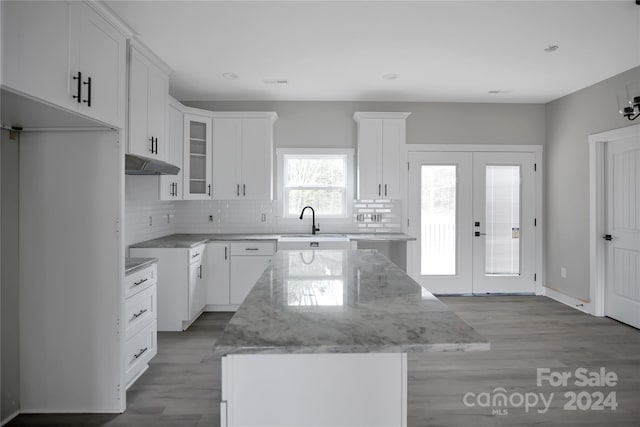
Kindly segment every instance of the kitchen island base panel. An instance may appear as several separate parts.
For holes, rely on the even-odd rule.
[[[222,357],[222,385],[221,426],[307,426],[330,425],[371,427],[378,426],[407,426],[407,353],[348,353],[344,354],[233,354]]]

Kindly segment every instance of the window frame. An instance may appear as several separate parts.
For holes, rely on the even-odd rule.
[[[346,166],[344,203],[345,203],[344,215],[326,215],[316,212],[316,218],[332,221],[343,221],[349,219],[352,215],[352,203],[354,195],[354,171],[355,167],[354,160],[355,150],[351,148],[347,149],[343,148],[276,148],[277,160],[277,196],[278,216],[284,221],[299,220],[299,214],[289,215],[287,212],[287,190],[285,186],[284,170],[286,156],[297,156],[311,158],[315,156],[344,156]],[[316,187],[318,189],[328,188],[326,187]],[[314,187],[305,187],[312,190]],[[328,187],[329,188],[341,188],[339,187]]]

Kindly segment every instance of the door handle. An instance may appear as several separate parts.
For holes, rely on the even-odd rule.
[[[603,236],[603,239],[607,240],[605,241],[609,241],[613,240],[613,236],[609,234],[607,234]]]
[[[483,236],[487,234],[485,233],[481,233],[477,231],[474,233],[475,237]]]
[[[90,77],[88,77],[86,82],[82,83],[86,85],[87,85],[87,100],[83,100],[84,103],[87,103],[87,107],[91,107],[91,100],[92,82],[92,78]]]
[[[77,80],[77,95],[73,95],[73,99],[77,99],[77,102],[80,103],[82,102],[81,98],[82,80],[81,73],[82,72],[78,71],[77,76],[73,76],[73,80]]]

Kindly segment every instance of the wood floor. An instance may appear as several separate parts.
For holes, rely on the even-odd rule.
[[[428,426],[635,426],[640,425],[640,331],[607,318],[595,318],[543,297],[496,296],[492,297],[447,297],[441,299],[463,319],[492,342],[492,350],[488,352],[409,354],[408,411],[409,426],[419,427]],[[21,415],[10,423],[9,427],[28,426],[219,426],[220,361],[212,355],[211,348],[230,317],[228,313],[205,313],[184,333],[160,333],[158,340],[159,351],[150,368],[128,392],[128,411],[119,415]],[[573,372],[582,367],[595,372],[602,367],[617,374],[618,380],[616,387],[576,387],[571,377],[567,387],[536,386],[536,368]],[[601,391],[606,395],[615,390],[618,406],[616,411],[564,410],[567,400],[564,393],[573,391],[590,393]],[[467,407],[462,398],[468,393],[490,393],[501,386],[514,404],[506,407],[506,415],[492,414],[492,407]],[[546,413],[537,413],[544,407],[541,403],[527,411],[518,405],[518,395],[531,397],[543,393],[546,400],[553,393],[550,407]],[[468,394],[467,402],[477,402]]]

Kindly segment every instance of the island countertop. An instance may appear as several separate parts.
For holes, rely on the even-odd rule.
[[[238,354],[334,353],[469,351],[489,350],[490,343],[436,298],[427,292],[403,271],[381,254],[372,250],[321,250],[317,251],[279,251],[229,323],[213,349],[219,355]]]

